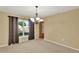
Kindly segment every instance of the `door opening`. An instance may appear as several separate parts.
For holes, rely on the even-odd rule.
[[[44,22],[40,22],[39,25],[39,38],[44,39]]]

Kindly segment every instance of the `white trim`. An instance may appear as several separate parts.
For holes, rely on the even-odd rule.
[[[49,42],[52,43],[62,46],[66,47],[67,48],[73,49],[74,50],[79,51],[79,49],[71,47],[71,46],[66,45],[53,41],[45,39],[44,40]]]
[[[9,45],[7,44],[3,44],[5,45],[0,45],[0,47],[5,47]]]

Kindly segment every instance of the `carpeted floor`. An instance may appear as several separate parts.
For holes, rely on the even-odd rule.
[[[11,45],[11,46],[4,47],[0,48],[0,53],[75,53],[79,52],[68,48],[67,48],[54,44],[47,42],[43,40],[30,40],[28,41],[23,43]]]

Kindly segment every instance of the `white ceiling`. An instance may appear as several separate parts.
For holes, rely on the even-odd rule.
[[[12,13],[14,13],[19,16],[27,16],[34,17],[35,15],[36,10],[34,6],[0,6],[0,11]],[[48,16],[56,14],[62,12],[68,11],[74,9],[79,8],[78,6],[39,6],[38,11],[39,17],[43,18]]]

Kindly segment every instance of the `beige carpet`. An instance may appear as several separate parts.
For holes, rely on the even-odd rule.
[[[74,53],[79,52],[68,48],[67,48],[54,44],[47,42],[43,40],[30,40],[28,41],[23,43],[11,45],[11,46],[4,47],[0,48],[0,52],[3,53]]]

